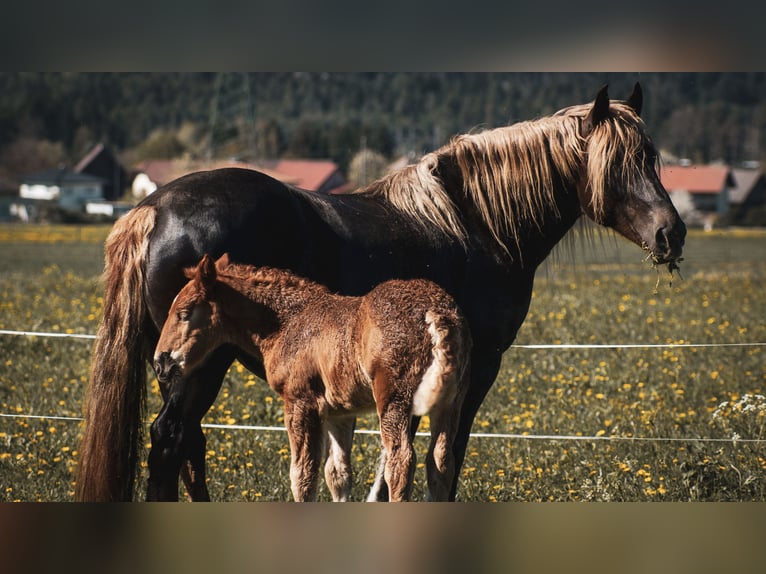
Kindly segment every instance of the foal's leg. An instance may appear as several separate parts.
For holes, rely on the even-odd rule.
[[[456,400],[446,405],[435,405],[430,411],[431,429],[431,440],[426,460],[426,471],[428,490],[428,499],[434,501],[448,501],[455,473],[455,461],[453,446],[458,427],[461,401]]]
[[[285,398],[285,423],[288,434],[291,452],[291,466],[290,470],[291,486],[294,500],[299,502],[316,501],[317,497],[317,484],[323,455],[325,451],[325,432],[324,425],[315,401],[311,400],[291,401]]]
[[[387,502],[389,499],[388,487],[385,480],[385,472],[387,457],[386,449],[381,445],[381,452],[378,461],[378,466],[374,482],[366,500],[368,502]],[[413,441],[417,431],[421,417],[412,415],[410,427],[410,440]]]
[[[327,433],[329,441],[328,456],[325,466],[325,480],[334,502],[346,502],[350,495],[352,484],[352,471],[350,459],[355,423],[355,417],[330,418],[327,422]]]
[[[410,498],[415,467],[415,455],[410,434],[410,414],[408,409],[401,407],[407,402],[392,400],[388,404],[379,406],[381,442],[386,454],[384,474],[389,493],[389,500],[393,502],[406,501]]]

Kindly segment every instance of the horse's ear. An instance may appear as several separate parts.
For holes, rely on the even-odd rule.
[[[640,115],[641,113],[643,102],[643,92],[640,85],[637,81],[634,86],[633,90],[631,94],[626,101],[627,105],[633,109],[637,115]]]
[[[595,99],[591,109],[583,122],[583,136],[587,136],[593,129],[597,125],[607,117],[609,112],[609,104],[608,85],[604,85],[599,91]]]

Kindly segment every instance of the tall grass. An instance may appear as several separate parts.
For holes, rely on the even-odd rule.
[[[461,476],[459,499],[475,501],[607,501],[766,500],[766,445],[745,440],[766,438],[766,376],[762,346],[621,349],[528,349],[515,346],[506,352],[498,378],[478,414]],[[681,280],[662,274],[656,292],[657,274],[643,262],[641,250],[618,239],[584,251],[577,247],[540,271],[530,311],[515,343],[766,343],[766,291],[766,235],[759,233],[690,234]],[[107,227],[92,236],[66,228],[68,240],[39,227],[0,226],[0,329],[84,333],[95,333],[101,306],[101,246]],[[0,414],[80,417],[92,341],[0,335]],[[72,500],[72,472],[77,456],[79,422],[66,420],[0,417],[0,501]],[[285,432],[207,429],[210,494],[216,500],[289,500],[288,445]],[[235,362],[206,423],[282,426],[281,403],[265,384]],[[373,476],[379,443],[376,435],[358,434],[354,446],[355,482],[353,498],[363,500]],[[149,412],[154,414],[160,405],[155,382],[151,386]],[[416,498],[424,495],[424,468],[416,470]],[[358,428],[377,428],[374,415],[360,420]],[[584,440],[535,438],[543,435],[594,437]],[[419,461],[423,461],[427,439],[417,438]],[[485,438],[481,433],[507,433],[519,438]]]

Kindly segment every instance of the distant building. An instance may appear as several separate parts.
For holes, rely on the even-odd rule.
[[[17,197],[8,207],[10,217],[26,221],[51,218],[55,220],[63,215],[69,220],[77,220],[81,215],[94,214],[116,217],[130,208],[126,204],[113,201],[123,196],[128,180],[128,175],[117,158],[102,144],[98,144],[87,153],[73,169],[61,167],[24,176],[17,190]]]
[[[50,202],[65,210],[77,212],[84,212],[85,204],[91,201],[104,199],[103,190],[105,183],[102,178],[65,169],[55,169],[25,176],[19,189],[19,197],[23,199]]]
[[[103,143],[99,143],[84,156],[73,169],[74,172],[96,176],[103,180],[103,199],[112,201],[120,199],[128,188],[130,184],[129,174],[115,156]]]
[[[18,199],[19,189],[19,184],[9,178],[0,175],[0,221],[8,221],[17,218],[14,207]]]
[[[690,225],[699,225],[710,228],[723,217],[727,215],[729,208],[729,198],[731,189],[735,187],[736,182],[731,169],[724,165],[672,165],[662,167],[661,174],[662,183],[679,213],[686,223]]]
[[[731,223],[739,225],[766,225],[766,175],[757,168],[736,168],[732,169],[736,184],[730,191],[729,197],[730,201],[730,212],[729,219]]]
[[[262,161],[259,165],[289,177],[292,184],[302,189],[323,193],[336,193],[348,187],[347,182],[338,165],[332,161],[328,160],[288,159],[280,159],[276,160]]]
[[[181,159],[171,160],[145,160],[135,165],[131,189],[133,196],[137,199],[141,199],[152,193],[159,187],[166,184],[175,179],[193,172],[224,168],[235,168],[257,170],[286,183],[296,185],[298,178],[268,168],[234,160],[212,161],[200,161]]]

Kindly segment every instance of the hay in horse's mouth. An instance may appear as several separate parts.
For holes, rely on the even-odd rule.
[[[660,282],[660,267],[667,266],[670,277],[668,286],[672,288],[673,278],[673,272],[676,271],[679,278],[684,279],[680,271],[679,263],[683,261],[682,257],[670,260],[664,260],[658,257],[649,247],[644,241],[641,247],[647,254],[643,261],[645,262],[651,259],[651,267],[657,271],[657,282],[654,289],[653,294],[657,295]]]

